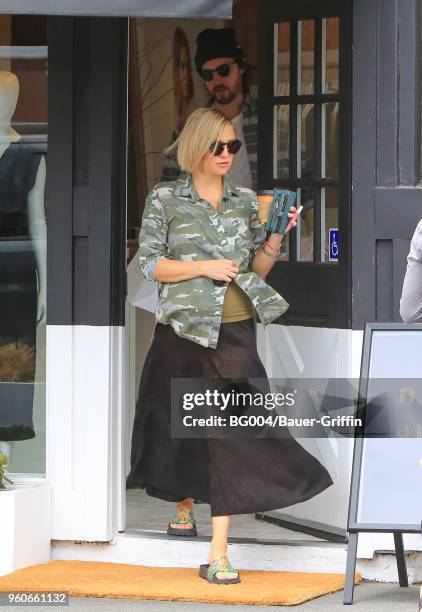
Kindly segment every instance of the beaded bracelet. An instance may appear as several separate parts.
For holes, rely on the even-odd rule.
[[[273,252],[274,253],[268,253],[265,248],[266,246],[270,246],[266,244],[268,243],[264,243],[262,246],[262,250],[265,255],[274,259],[278,258],[277,257],[277,253]]]
[[[278,256],[280,254],[281,246],[281,244],[277,250],[272,247],[269,243],[269,241],[267,238],[264,243],[264,246],[267,246],[274,254],[274,258]]]
[[[270,253],[268,253],[265,249],[265,245],[262,246],[262,251],[267,257],[271,257],[272,259],[276,259],[276,255],[274,255]]]

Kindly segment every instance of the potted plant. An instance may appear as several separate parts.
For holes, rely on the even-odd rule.
[[[5,481],[10,484],[13,484],[13,481],[6,476],[5,473],[6,467],[8,463],[8,459],[7,455],[0,451],[0,490],[6,488],[5,483]]]

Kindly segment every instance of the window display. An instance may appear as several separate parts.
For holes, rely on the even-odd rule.
[[[0,449],[9,457],[10,472],[38,474],[45,472],[45,340],[46,306],[46,209],[45,205],[47,97],[46,45],[25,45],[25,27],[17,28],[12,18],[9,22],[12,47],[1,47],[2,60],[0,74],[0,346]],[[46,33],[41,19],[34,17],[34,28],[41,38]]]

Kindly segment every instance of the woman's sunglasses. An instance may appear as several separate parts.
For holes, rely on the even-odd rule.
[[[225,63],[218,66],[214,69],[205,69],[201,70],[200,74],[204,81],[209,81],[213,80],[215,71],[220,77],[228,77],[231,71],[231,67],[235,62],[234,61],[230,64]]]
[[[219,141],[214,141],[210,146],[210,152],[217,156],[223,153],[225,146],[229,154],[236,154],[240,149],[243,142],[237,139],[234,139],[227,142]]]

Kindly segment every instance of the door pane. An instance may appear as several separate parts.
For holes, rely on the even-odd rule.
[[[274,64],[275,68],[274,81],[274,96],[286,96],[290,94],[290,22],[282,22],[274,25],[274,47],[275,53]]]
[[[313,104],[307,104],[305,105],[298,105],[297,110],[298,114],[297,121],[298,130],[297,141],[297,169],[298,177],[307,178],[312,178],[315,174],[315,161],[314,138],[314,119],[315,113]]]
[[[289,178],[289,143],[290,109],[288,105],[279,105],[274,108],[274,125],[275,129],[274,140],[273,163],[273,170],[274,178]]]
[[[0,110],[6,133],[0,145],[0,449],[9,456],[9,472],[45,474],[45,356],[46,306],[46,204],[45,200],[47,133],[47,56],[46,17],[7,17],[0,17],[2,42],[0,49]]]
[[[321,197],[321,216],[322,226],[321,237],[322,247],[321,260],[331,263],[338,263],[338,251],[340,238],[338,234],[339,225],[338,218],[338,188],[329,187],[322,190]]]
[[[322,177],[329,178],[338,178],[339,148],[339,120],[338,118],[339,104],[337,103],[322,104],[322,145],[323,149],[321,158],[322,162]]]
[[[298,21],[298,94],[305,95],[314,94],[315,54],[315,22],[312,20]]]
[[[284,261],[288,262],[290,260],[289,251],[289,236],[290,232],[285,236],[284,235],[283,240],[280,249],[280,258],[279,256],[280,261]]]
[[[298,250],[297,257],[297,261],[313,261],[314,239],[314,190],[302,188],[298,190],[298,206],[302,205],[303,209],[301,213],[299,222],[297,226],[297,244]]]
[[[322,63],[323,71],[323,93],[337,93],[339,89],[339,18],[328,18],[323,20],[323,59]]]

